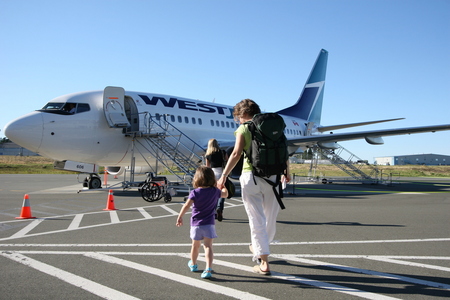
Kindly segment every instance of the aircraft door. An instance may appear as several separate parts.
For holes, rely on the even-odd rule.
[[[133,98],[129,96],[125,96],[125,100],[124,105],[126,116],[131,125],[131,126],[128,131],[135,132],[139,131],[140,127],[139,120],[139,115],[138,110]]]
[[[125,111],[125,106],[124,102],[125,96],[125,92],[123,88],[119,87],[113,87],[109,86],[104,89],[103,98],[103,105],[105,117],[108,123],[110,128],[126,128],[131,126],[127,118]]]

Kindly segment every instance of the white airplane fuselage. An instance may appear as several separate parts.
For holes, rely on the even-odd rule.
[[[88,105],[90,110],[71,114],[62,114],[44,110],[32,112],[9,123],[5,129],[7,136],[20,145],[45,157],[60,161],[68,160],[94,164],[102,166],[130,166],[132,137],[124,133],[124,128],[110,128],[105,115],[103,91],[93,91],[64,95],[53,99],[48,103],[75,103]],[[125,92],[125,101],[132,106],[132,113],[128,111],[128,122],[139,132],[146,131],[145,125],[148,117],[165,117],[172,124],[197,143],[206,148],[209,139],[214,138],[221,142],[221,145],[234,145],[234,132],[238,126],[233,118],[233,107],[224,105],[165,95],[133,92]],[[292,117],[285,117],[287,137],[300,137],[305,130],[305,121]],[[143,165],[147,163],[142,156],[136,155],[136,165]],[[145,154],[146,149],[141,148],[136,150]],[[294,146],[292,151],[298,148]],[[138,148],[142,146],[135,144]]]

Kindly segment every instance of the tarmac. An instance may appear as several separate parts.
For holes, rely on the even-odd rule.
[[[437,299],[450,298],[450,178],[408,178],[401,182],[390,185],[300,183],[286,188],[284,201],[286,209],[279,212],[276,240],[271,246],[270,267],[273,275],[267,276],[254,273],[249,249],[250,237],[247,217],[239,194],[225,202],[224,221],[216,223],[218,237],[214,242],[213,278],[208,280],[199,278],[206,263],[201,250],[198,272],[190,272],[188,265],[190,247],[189,226],[176,227],[175,222],[186,194],[181,193],[168,202],[163,199],[152,202],[145,202],[136,189],[124,191],[119,183],[114,190],[112,199],[115,210],[105,210],[109,206],[108,190],[77,192],[82,188],[75,175],[0,175],[0,299],[254,299]],[[22,215],[25,194],[28,195],[32,219],[15,219]],[[121,180],[110,178],[108,184],[116,184]],[[190,214],[186,214],[184,223],[189,225]]]

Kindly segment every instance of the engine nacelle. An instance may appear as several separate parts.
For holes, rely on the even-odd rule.
[[[130,167],[129,166],[125,167],[121,166],[107,166],[109,167],[105,167],[105,169],[108,173],[109,174],[116,176],[121,175],[126,171],[128,172],[130,171]],[[136,166],[135,169],[135,174],[143,174],[154,171],[148,166]]]
[[[366,142],[372,145],[383,145],[384,143],[384,141],[382,137],[375,137],[371,136],[373,137],[365,137]]]
[[[107,170],[108,174],[116,176],[123,174],[124,170],[125,172],[125,167],[109,166],[104,168],[106,172]]]
[[[318,144],[321,148],[330,149],[338,149],[339,147],[339,145],[335,142],[319,142]]]

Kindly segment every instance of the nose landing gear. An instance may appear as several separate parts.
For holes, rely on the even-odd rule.
[[[102,187],[102,181],[98,174],[96,174],[92,173],[94,174],[89,174],[89,176],[84,179],[83,183],[83,187],[85,188],[94,189],[98,189]]]

